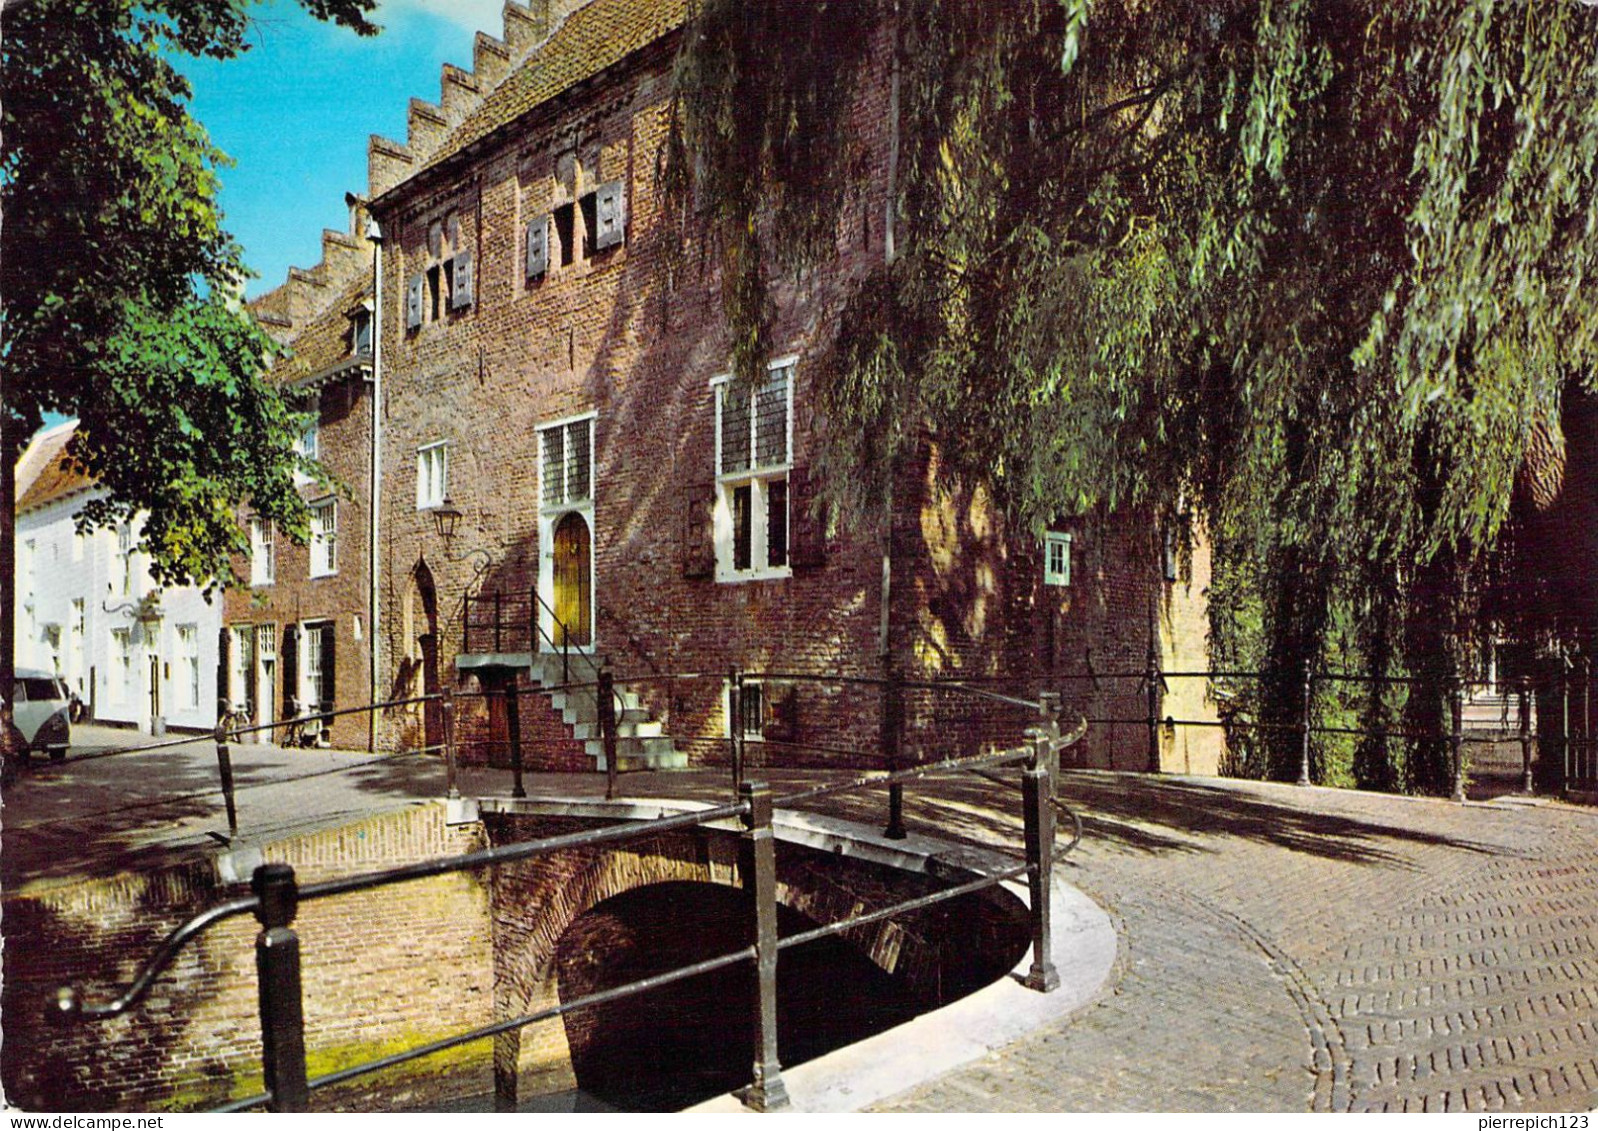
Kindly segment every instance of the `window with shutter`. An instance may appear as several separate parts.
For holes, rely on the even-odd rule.
[[[304,709],[300,702],[299,669],[300,630],[298,626],[290,623],[284,629],[281,652],[282,656],[283,718],[296,718]]]
[[[595,222],[594,247],[600,251],[623,244],[625,231],[625,199],[623,183],[618,180],[600,185],[595,194]]]
[[[789,476],[790,520],[789,545],[789,559],[792,566],[799,569],[816,568],[825,564],[826,548],[825,518],[818,513],[819,480],[805,466],[791,468]]]
[[[714,521],[716,486],[712,482],[687,487],[684,498],[681,553],[683,577],[688,578],[704,578],[714,576],[716,560]]]
[[[329,622],[321,626],[317,642],[319,647],[321,676],[318,691],[318,711],[326,713],[335,709],[336,679],[336,636],[333,623]]]
[[[417,330],[421,325],[423,320],[423,299],[425,282],[423,274],[416,274],[410,278],[407,285],[405,318],[407,331]]]
[[[550,219],[548,214],[541,214],[532,218],[528,224],[526,234],[526,276],[530,279],[544,276],[548,269],[548,232]]]
[[[791,571],[791,528],[790,481],[793,361],[775,362],[755,389],[730,377],[715,381],[717,478],[714,522],[716,577],[725,581],[783,577]]]
[[[451,307],[457,310],[470,306],[473,302],[474,284],[473,258],[470,250],[459,250],[454,258],[453,288],[451,294]]]

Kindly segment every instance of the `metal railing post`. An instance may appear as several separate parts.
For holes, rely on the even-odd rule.
[[[1032,757],[1022,774],[1022,795],[1025,847],[1028,870],[1033,961],[1023,983],[1029,988],[1046,993],[1058,988],[1061,979],[1052,961],[1051,912],[1052,858],[1055,829],[1053,802],[1053,764],[1058,755],[1058,727],[1045,713],[1043,725],[1029,730],[1033,748]]]
[[[1314,674],[1310,663],[1306,658],[1303,682],[1303,704],[1301,724],[1301,754],[1298,778],[1296,784],[1300,786],[1308,786],[1312,784],[1310,771],[1311,761],[1311,719],[1313,707],[1314,683]]]
[[[596,693],[596,711],[602,739],[607,774],[606,797],[611,800],[616,796],[619,771],[614,681],[609,668],[605,667],[599,672]]]
[[[453,690],[447,685],[440,690],[440,710],[445,750],[447,797],[452,800],[459,798],[457,779],[457,756],[455,732],[455,708]]]
[[[1462,726],[1463,706],[1463,685],[1455,680],[1450,689],[1450,735],[1449,739],[1453,773],[1452,800],[1462,802],[1466,800]]]
[[[887,667],[887,677],[882,687],[881,723],[882,731],[881,740],[887,768],[890,773],[901,769],[902,742],[904,725],[902,683],[897,667],[890,662]],[[888,821],[883,834],[886,839],[905,839],[907,835],[903,819],[903,785],[899,782],[891,782],[888,788]]]
[[[231,712],[225,707],[215,727],[214,732],[221,788],[223,795],[227,817],[230,838],[237,835],[238,828],[234,780],[228,741],[227,720]]]
[[[299,940],[291,925],[297,910],[298,890],[292,866],[274,862],[256,867],[250,886],[260,902],[255,912],[262,927],[256,942],[260,1020],[262,1031],[264,1084],[269,1096],[268,1109],[275,1112],[305,1112],[310,1108],[306,1066]]]
[[[1529,680],[1523,676],[1519,681],[1518,693],[1519,715],[1519,733],[1523,764],[1523,779],[1522,792],[1528,796],[1534,792],[1530,709],[1531,703]]]
[[[743,768],[741,759],[742,707],[742,677],[735,665],[729,669],[728,682],[729,758],[735,790],[743,785]]]
[[[1160,670],[1158,653],[1151,637],[1146,659],[1147,738],[1148,754],[1147,773],[1159,773],[1161,769],[1159,746]]]
[[[752,782],[739,784],[739,796],[750,808],[743,818],[744,830],[739,843],[740,881],[753,936],[756,984],[752,1082],[740,1096],[746,1106],[760,1113],[790,1106],[778,1058],[777,973],[778,949],[775,861],[775,840],[772,828],[772,797],[769,784]]]
[[[1562,793],[1568,791],[1570,786],[1572,756],[1570,694],[1570,687],[1572,668],[1567,658],[1562,658],[1561,685],[1562,715],[1563,774],[1560,787]]]
[[[513,773],[513,787],[511,797],[516,798],[526,798],[523,776],[523,756],[521,740],[519,705],[519,692],[513,675],[509,686],[506,690],[506,712],[507,732],[511,750],[511,761]]]

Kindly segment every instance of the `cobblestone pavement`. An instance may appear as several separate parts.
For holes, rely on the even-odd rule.
[[[972,1066],[896,1098],[883,1108],[904,1111],[1588,1110],[1598,1099],[1598,813],[1557,804],[1460,804],[1286,786],[1077,772],[1066,772],[1060,794],[1083,815],[1087,837],[1070,859],[1068,877],[1116,916],[1122,945],[1119,972],[1099,1003]],[[958,797],[916,808],[921,820],[972,823],[978,810]]]

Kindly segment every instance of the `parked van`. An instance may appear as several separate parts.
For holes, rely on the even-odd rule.
[[[13,719],[28,752],[38,749],[47,750],[51,760],[58,761],[64,759],[71,741],[70,724],[71,697],[63,680],[48,672],[26,669],[16,669],[13,687]]]

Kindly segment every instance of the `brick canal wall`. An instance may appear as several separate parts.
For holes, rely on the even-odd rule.
[[[570,851],[481,873],[441,876],[301,905],[295,925],[301,938],[309,1073],[313,1077],[621,983],[627,970],[665,954],[704,958],[728,951],[713,940],[741,937],[734,832],[706,829],[657,837],[616,851]],[[213,860],[18,892],[4,901],[4,1032],[0,1068],[8,1104],[34,1111],[187,1111],[208,1109],[262,1091],[253,917],[230,919],[188,946],[131,1015],[102,1022],[50,1023],[45,1017],[59,987],[74,986],[91,1002],[107,1002],[129,983],[169,931],[199,911],[248,892],[246,884],[225,881]],[[993,894],[849,931],[828,964],[792,964],[789,979],[824,986],[842,958],[873,971],[872,992],[897,1004],[872,1014],[869,1001],[843,1003],[830,1013],[862,1012],[894,1023],[984,985],[1012,967],[1027,939],[1012,896]],[[588,1052],[611,1041],[606,1014],[589,1012],[541,1023],[511,1035],[458,1049],[312,1096],[316,1110],[400,1110],[494,1092],[525,1097],[587,1085],[573,1066],[597,1063]],[[595,826],[594,818],[489,815],[485,824],[446,826],[444,806],[432,803],[263,846],[264,859],[289,863],[304,883]],[[780,843],[777,880],[787,933],[931,892],[943,882],[925,874],[792,843]],[[748,1016],[736,995],[716,994],[716,1010],[696,1019],[701,1031],[743,1032]],[[646,1020],[663,1057],[691,1036],[658,1012]],[[853,1030],[819,1033],[795,1026],[808,1056],[867,1034]],[[747,1054],[739,1050],[735,1070],[747,1070]]]
[[[247,893],[247,884],[224,882],[211,861],[7,894],[3,907],[3,1042],[0,1046],[0,1073],[7,1103],[31,1111],[202,1110],[261,1091],[259,1025],[253,950],[258,924],[249,916],[228,920],[189,946],[130,1016],[92,1023],[49,1024],[44,1016],[59,986],[77,986],[92,1003],[106,1001],[126,986],[166,933],[203,908]],[[476,876],[455,874],[301,906],[296,924],[301,938],[309,1068],[312,1076],[486,1022],[491,1015],[492,942],[487,920],[488,892]],[[303,883],[479,848],[480,827],[446,827],[442,806],[424,806],[262,846],[265,859],[290,863]],[[479,1093],[487,1089],[486,1060],[480,1047],[435,1058],[383,1078],[391,1096],[403,1096],[419,1077],[433,1088],[442,1072],[453,1092]]]

